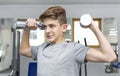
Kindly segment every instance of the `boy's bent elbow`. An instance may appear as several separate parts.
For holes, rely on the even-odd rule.
[[[24,50],[19,49],[21,50],[18,52],[22,55],[24,55]]]
[[[111,62],[109,63],[114,62],[117,60],[117,56],[115,56],[117,55],[113,56],[107,60],[107,62]]]
[[[26,56],[25,50],[21,50],[21,48],[19,52],[20,54],[21,55]]]
[[[30,47],[25,49],[20,49],[19,53],[24,56],[31,57],[31,48]]]

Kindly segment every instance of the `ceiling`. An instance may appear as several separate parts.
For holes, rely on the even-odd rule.
[[[61,4],[65,5],[78,4],[120,4],[120,0],[0,0],[0,5],[63,5]]]

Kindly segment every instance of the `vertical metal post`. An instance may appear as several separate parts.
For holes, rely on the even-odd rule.
[[[16,59],[17,69],[16,67],[17,73],[16,71],[17,75],[18,76],[20,76],[20,56],[19,52],[20,42],[20,33],[21,32],[17,31],[17,38],[16,36],[17,40],[17,41],[16,45],[17,43],[16,47],[17,45],[16,52],[17,57],[16,55]]]
[[[85,71],[85,76],[87,76],[87,65],[88,64],[84,63]],[[87,46],[87,43],[86,38],[84,38],[85,46]]]
[[[79,76],[82,76],[82,71],[81,67],[82,69],[82,64],[80,65]],[[80,41],[77,42],[80,43]]]
[[[19,68],[20,58],[19,51],[20,37],[20,33],[15,30],[17,29],[13,28],[12,27],[13,37],[13,54],[12,65],[11,69],[12,67],[12,70],[9,76],[19,76],[19,72],[20,66]]]
[[[12,28],[13,36],[13,53],[12,66],[12,71],[10,75],[11,76],[17,76],[16,73],[16,65],[17,67],[16,62],[16,30]]]

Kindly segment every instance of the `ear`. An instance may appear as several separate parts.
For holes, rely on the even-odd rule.
[[[65,32],[67,31],[67,24],[63,24],[62,27],[62,31]]]

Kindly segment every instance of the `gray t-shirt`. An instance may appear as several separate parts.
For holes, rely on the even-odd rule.
[[[36,47],[32,47],[32,51],[31,49],[33,59],[37,59],[37,65],[38,63],[37,72],[37,76],[79,76],[79,71],[81,64],[85,62],[85,58],[88,48],[89,47],[85,47],[85,46],[78,43],[72,42],[68,43],[64,43],[56,44],[44,43],[41,45]]]

